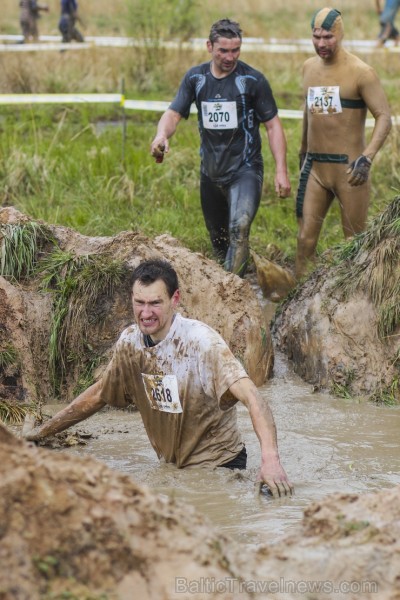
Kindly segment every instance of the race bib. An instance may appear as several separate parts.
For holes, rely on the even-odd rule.
[[[207,102],[203,101],[201,104],[203,125],[205,129],[215,129],[219,130],[230,129],[234,129],[238,127],[237,110],[236,102],[223,102],[219,101],[211,102]]]
[[[323,86],[319,87],[308,87],[307,105],[311,113],[324,115],[328,114],[341,113],[342,109],[339,92],[339,86]]]
[[[167,375],[163,376],[144,374],[142,372],[142,377],[147,397],[149,401],[151,408],[162,412],[173,413],[182,413],[182,408],[179,396],[177,379],[175,375]]]

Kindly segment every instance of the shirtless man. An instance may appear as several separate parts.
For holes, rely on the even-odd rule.
[[[222,19],[212,25],[207,45],[211,60],[190,69],[185,75],[175,98],[158,123],[157,132],[151,146],[151,154],[161,160],[164,153],[169,151],[169,140],[175,132],[180,121],[189,117],[191,104],[195,102],[198,113],[198,123],[201,141],[201,169],[200,186],[201,206],[215,257],[223,264],[225,269],[241,276],[245,273],[249,255],[249,242],[250,228],[259,206],[263,183],[263,162],[261,147],[260,124],[265,127],[270,147],[275,163],[275,190],[278,197],[284,198],[291,194],[286,162],[286,141],[271,88],[263,74],[239,60],[242,40],[242,34],[239,24],[228,19]]]
[[[296,210],[299,226],[296,262],[296,277],[303,277],[314,259],[320,233],[324,219],[335,197],[339,200],[344,237],[348,238],[365,230],[370,192],[369,172],[374,157],[385,141],[391,128],[390,110],[385,94],[374,69],[342,48],[343,24],[340,12],[331,8],[323,8],[315,13],[311,23],[313,43],[317,56],[306,60],[303,69],[303,89],[306,100],[300,154],[301,170],[296,203]],[[368,109],[376,121],[370,141],[365,142],[365,125]]]

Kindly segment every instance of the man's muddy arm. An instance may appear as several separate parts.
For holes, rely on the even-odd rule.
[[[179,113],[171,109],[167,109],[160,119],[157,128],[157,133],[151,144],[151,155],[157,157],[161,156],[165,153],[169,152],[169,140],[174,134],[182,117]]]
[[[363,152],[363,155],[368,157],[372,161],[377,153],[383,145],[389,135],[392,125],[390,106],[383,88],[375,72],[370,72],[363,82],[361,94],[368,108],[372,114],[375,120],[375,124],[373,130],[370,140]]]
[[[86,419],[100,410],[106,404],[101,398],[101,380],[88,388],[75,399],[66,407],[60,411],[44,424],[29,431],[24,431],[23,436],[30,441],[37,441],[60,432]]]
[[[232,394],[246,406],[250,414],[254,430],[259,440],[261,449],[261,458],[260,481],[267,484],[273,496],[278,496],[293,494],[293,486],[289,481],[280,461],[278,450],[276,430],[274,419],[267,401],[261,397],[257,388],[250,378],[242,378],[235,382],[229,389]]]

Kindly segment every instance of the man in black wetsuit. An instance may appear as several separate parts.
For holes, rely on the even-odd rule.
[[[223,263],[225,269],[243,276],[246,270],[249,254],[249,237],[251,224],[256,214],[261,199],[263,180],[263,162],[261,150],[260,122],[265,126],[271,151],[276,164],[275,189],[279,197],[286,197],[291,193],[286,162],[286,141],[271,88],[263,74],[239,60],[242,40],[242,33],[238,23],[223,18],[212,25],[207,45],[212,61],[191,68],[185,75],[175,98],[158,123],[157,133],[151,145],[151,154],[161,160],[164,153],[169,151],[169,139],[174,134],[181,119],[189,117],[191,104],[195,102],[198,112],[198,122],[201,141],[201,173],[200,190],[202,211],[216,258]]]

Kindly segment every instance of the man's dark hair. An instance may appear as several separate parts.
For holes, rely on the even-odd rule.
[[[165,283],[169,297],[171,298],[179,286],[177,274],[170,263],[162,259],[150,259],[140,263],[135,269],[132,274],[132,287],[136,281],[138,281],[145,286],[149,285],[160,279]]]
[[[210,31],[209,39],[213,45],[220,37],[231,39],[236,38],[242,39],[242,31],[240,28],[239,23],[232,21],[229,19],[221,19],[213,24]]]

